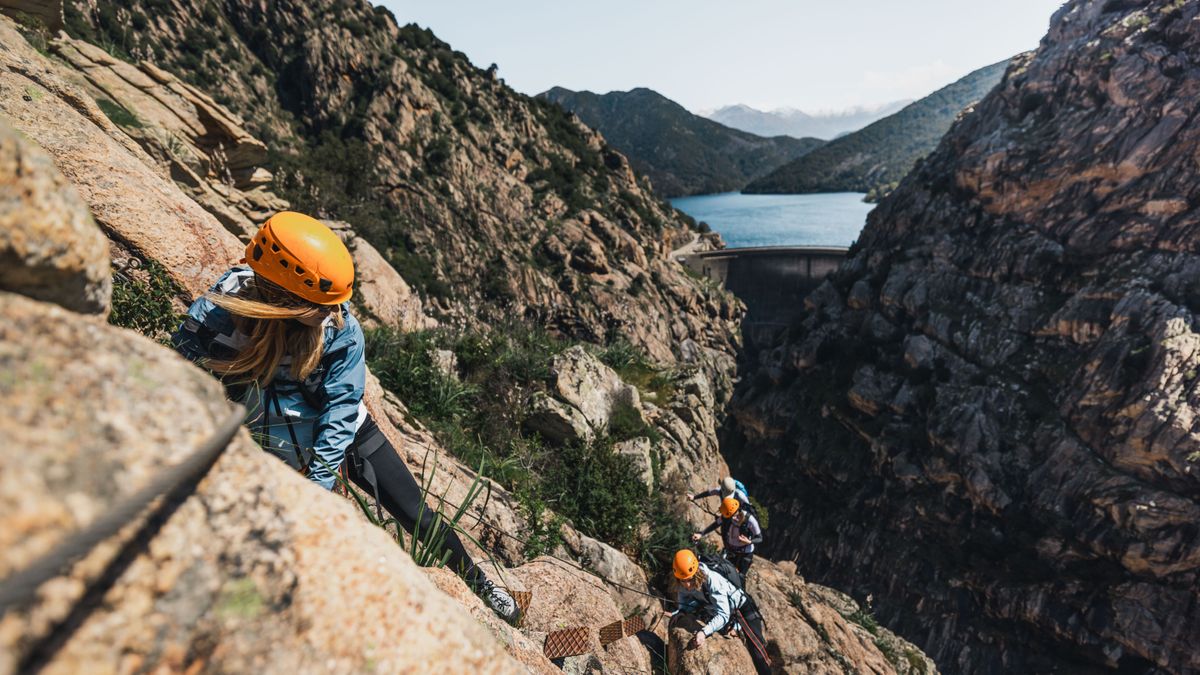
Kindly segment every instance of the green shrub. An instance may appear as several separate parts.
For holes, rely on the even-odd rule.
[[[609,416],[608,436],[611,441],[618,442],[640,437],[649,437],[654,444],[661,440],[661,434],[652,426],[643,420],[639,411],[635,406],[623,403],[614,407]]]
[[[627,383],[634,385],[644,394],[651,394],[659,404],[670,400],[675,395],[674,378],[670,372],[657,369],[640,349],[622,337],[617,337],[596,354],[600,360],[611,368]]]
[[[451,453],[472,465],[486,459],[492,477],[506,487],[519,491],[534,479],[527,469],[543,452],[539,438],[525,436],[521,428],[523,404],[530,389],[543,386],[549,374],[549,359],[567,346],[538,328],[516,323],[496,326],[489,332],[440,330],[406,333],[387,328],[367,331],[367,355],[370,366],[386,388],[396,393]],[[460,377],[454,378],[440,371],[434,364],[432,354],[437,348],[454,351],[459,363]]]
[[[598,354],[600,360],[614,370],[619,372],[633,367],[648,368],[649,364],[643,352],[623,337],[612,341]]]
[[[112,308],[109,317],[110,324],[134,330],[163,344],[168,344],[170,335],[180,324],[182,315],[176,310],[176,300],[185,297],[184,293],[157,262],[151,260],[141,265],[143,273],[139,275],[129,271],[119,271],[113,275]]]
[[[862,627],[872,635],[878,637],[879,631],[879,625],[870,612],[859,606],[854,612],[844,616],[844,618]]]
[[[694,529],[688,521],[673,511],[663,494],[655,499],[650,500],[648,517],[649,525],[648,535],[638,544],[637,558],[641,566],[649,573],[650,577],[664,580],[670,569],[672,560],[676,551],[693,546],[689,539]]]
[[[530,531],[525,543],[523,554],[531,559],[552,552],[563,543],[561,527],[565,519],[559,514],[551,515],[542,493],[541,484],[531,480],[515,493],[522,512],[530,526]]]
[[[578,444],[552,450],[544,448],[539,437],[523,431],[524,405],[533,392],[548,390],[553,357],[571,345],[538,327],[514,321],[483,331],[456,332],[444,329],[404,334],[387,328],[367,332],[368,363],[386,388],[396,393],[452,454],[474,465],[486,461],[491,477],[514,492],[532,529],[525,553],[532,556],[552,550],[561,542],[561,518],[567,518],[582,532],[623,549],[653,557],[665,554],[666,548],[685,545],[692,529],[661,506],[650,505],[645,486],[627,461],[612,449],[612,442],[640,436],[658,439],[658,432],[641,420],[636,409],[621,405],[611,415],[610,436],[590,445]],[[458,357],[459,379],[451,378],[434,367],[432,356],[434,349],[449,349]],[[650,507],[659,509],[651,515],[651,537],[639,542],[638,528]]]
[[[790,604],[795,608],[803,611],[805,609],[803,595],[797,590],[793,588],[787,591],[787,596]]]
[[[754,514],[761,528],[766,529],[769,525],[769,514],[767,509],[752,495],[750,495],[750,502],[754,510]]]
[[[638,525],[641,521],[646,498],[646,489],[629,463],[606,443],[590,445],[570,445],[556,451],[542,471],[545,489],[555,509],[570,519],[581,532],[600,539],[620,548],[630,547],[635,543]]]
[[[525,182],[533,187],[536,194],[552,192],[558,195],[568,207],[568,213],[578,212],[592,204],[586,193],[583,180],[586,174],[564,157],[556,153],[549,156],[549,166],[535,169],[526,176]]]
[[[49,56],[48,45],[51,36],[49,29],[41,18],[22,11],[18,11],[13,14],[17,29],[30,45],[44,56]]]

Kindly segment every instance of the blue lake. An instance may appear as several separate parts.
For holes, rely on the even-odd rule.
[[[670,199],[672,205],[699,221],[704,221],[720,234],[729,247],[800,245],[847,246],[857,239],[869,212],[875,205],[862,202],[863,193],[833,193],[790,195],[749,195],[734,192]]]

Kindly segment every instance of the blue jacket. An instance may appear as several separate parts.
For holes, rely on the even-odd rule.
[[[296,381],[289,375],[290,360],[285,358],[270,386],[265,389],[252,385],[226,385],[230,397],[242,403],[248,411],[246,424],[264,449],[283,459],[295,468],[305,470],[310,479],[329,490],[334,484],[334,475],[366,414],[362,401],[365,385],[365,357],[363,333],[359,324],[349,310],[349,302],[340,308],[346,321],[340,331],[330,321],[326,324],[322,356],[316,369],[303,381]],[[245,344],[246,336],[235,330],[233,316],[202,296],[192,304],[182,324],[172,337],[172,344],[186,358],[203,366],[206,359],[229,359]],[[254,275],[250,268],[238,266],[228,270],[209,291],[220,294],[237,294]]]

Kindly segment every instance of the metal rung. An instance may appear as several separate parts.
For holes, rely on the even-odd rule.
[[[528,609],[532,600],[532,593],[528,591],[509,591],[515,602],[520,612],[520,620],[518,626],[524,623],[524,620],[528,613]]]
[[[590,629],[586,628],[574,628],[555,631],[548,634],[545,640],[543,650],[545,656],[551,660],[565,657],[586,654],[592,650],[589,643]]]
[[[624,638],[623,625],[623,621],[617,621],[601,627],[599,631],[601,645],[606,646],[611,643]]]
[[[623,636],[631,636],[646,629],[646,624],[644,618],[641,616],[637,616],[626,619],[623,623]]]

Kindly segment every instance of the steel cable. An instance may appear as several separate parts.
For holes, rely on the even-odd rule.
[[[26,568],[7,577],[0,582],[0,616],[35,599],[39,587],[48,580],[65,574],[71,565],[90,552],[96,545],[114,535],[128,524],[159,496],[173,492],[185,483],[198,482],[227,447],[244,419],[245,411],[239,404],[235,408],[206,442],[202,446],[179,463],[161,470],[144,486],[119,502],[94,521],[68,537]]]

